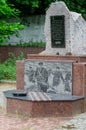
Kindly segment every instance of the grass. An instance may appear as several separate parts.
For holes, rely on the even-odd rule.
[[[21,52],[19,56],[17,58],[13,53],[9,53],[10,58],[5,61],[5,62],[0,64],[0,80],[16,80],[16,60],[23,60],[24,58],[24,54]]]

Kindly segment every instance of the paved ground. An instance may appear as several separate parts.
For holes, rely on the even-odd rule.
[[[62,125],[57,129],[53,129],[56,130],[86,130],[86,113],[82,113],[84,114],[81,114],[68,121],[66,123],[62,123],[64,124]]]
[[[75,117],[71,120],[71,118],[67,118],[63,117],[65,118],[60,117],[50,118],[46,117],[48,118],[35,118],[27,117],[16,115],[9,114],[9,115],[6,113],[5,104],[6,106],[5,102],[5,98],[3,94],[3,91],[11,89],[15,89],[16,84],[4,83],[0,83],[0,130],[86,130],[86,113],[81,114]]]

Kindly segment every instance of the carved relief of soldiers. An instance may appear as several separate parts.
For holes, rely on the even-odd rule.
[[[47,92],[48,86],[48,73],[47,69],[43,66],[43,62],[39,62],[39,64],[37,65],[39,65],[36,70],[35,73],[35,77],[39,91],[46,92]]]

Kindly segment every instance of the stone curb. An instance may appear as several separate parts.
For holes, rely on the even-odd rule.
[[[16,81],[10,80],[0,80],[0,83],[16,83]]]

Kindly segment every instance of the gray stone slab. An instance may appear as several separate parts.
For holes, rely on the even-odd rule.
[[[30,92],[25,96],[14,96],[13,93],[17,91],[15,90],[7,90],[9,91],[4,91],[5,97],[8,98],[16,99],[20,100],[35,101],[74,101],[82,99],[84,99],[84,96],[73,96],[75,95],[71,96],[73,95],[58,94],[43,93],[41,92]]]
[[[59,62],[55,61],[46,61],[38,60],[40,61],[34,60],[25,60],[24,67],[24,89],[28,91],[42,92],[49,93],[53,93],[68,94],[72,95],[72,62],[63,62],[57,61]]]

